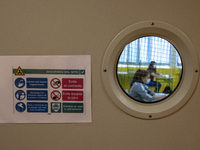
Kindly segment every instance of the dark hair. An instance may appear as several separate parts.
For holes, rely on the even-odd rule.
[[[140,82],[142,82],[143,84],[142,77],[145,77],[149,75],[147,74],[149,74],[147,70],[144,70],[138,69],[135,73],[133,77],[131,82],[130,87],[132,87],[133,83],[137,81]]]
[[[155,61],[151,61],[149,65],[147,70],[152,70],[156,71],[156,67],[155,69],[153,66],[156,62]]]

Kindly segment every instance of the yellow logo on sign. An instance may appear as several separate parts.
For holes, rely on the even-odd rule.
[[[20,66],[19,66],[15,74],[16,75],[25,75]]]

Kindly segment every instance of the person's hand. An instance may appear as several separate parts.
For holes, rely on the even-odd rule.
[[[163,78],[164,77],[161,73],[159,77]]]
[[[166,97],[166,95],[158,96],[157,97],[154,93],[153,97],[154,95],[155,100],[162,99]]]
[[[159,97],[158,95],[157,97],[155,93],[153,96],[156,101]]]
[[[161,95],[163,96],[159,96],[159,99],[162,99],[166,97],[166,95]]]

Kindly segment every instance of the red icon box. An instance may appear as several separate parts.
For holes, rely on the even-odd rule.
[[[83,89],[83,79],[81,78],[63,78],[62,81],[62,88],[65,89]]]
[[[65,101],[83,101],[83,91],[62,91],[62,100]]]

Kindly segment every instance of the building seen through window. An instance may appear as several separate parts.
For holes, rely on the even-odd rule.
[[[119,57],[117,65],[117,75],[119,83],[124,92],[134,100],[141,102],[148,103],[157,102],[163,100],[174,92],[178,86],[180,82],[182,74],[182,63],[181,58],[178,52],[174,46],[168,41],[160,37],[152,36],[145,36],[147,37],[142,37],[135,40],[125,46]]]

